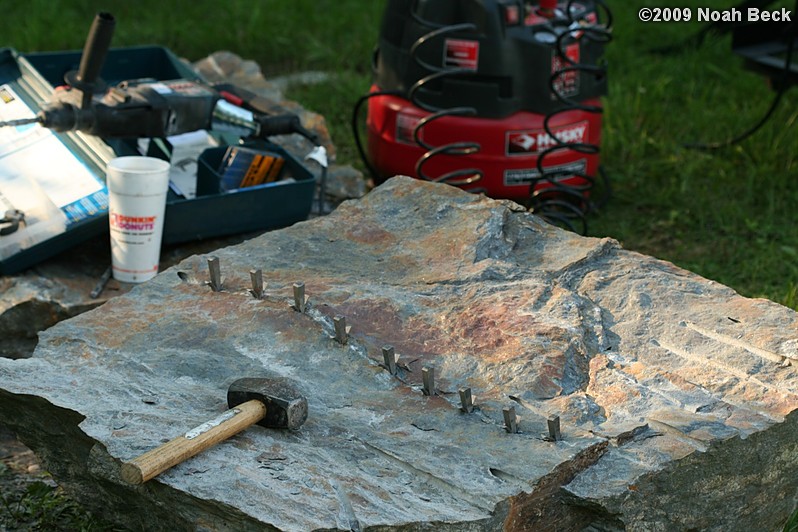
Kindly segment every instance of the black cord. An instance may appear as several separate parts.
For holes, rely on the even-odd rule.
[[[770,106],[764,116],[755,124],[747,130],[740,134],[727,140],[711,143],[687,143],[682,146],[688,149],[693,149],[707,151],[712,151],[728,147],[743,141],[758,131],[770,118],[777,108],[780,103],[782,98],[790,86],[789,80],[791,73],[791,67],[796,38],[798,33],[798,22],[794,22],[786,55],[780,83],[776,94]],[[798,11],[798,0],[796,0],[794,13]]]
[[[711,143],[686,143],[682,146],[689,149],[708,151],[713,151],[731,146],[741,142],[755,133],[766,123],[775,111],[779,104],[787,88],[785,84],[778,91],[765,115],[752,127],[735,137],[722,141]]]
[[[371,98],[379,96],[403,96],[403,93],[396,91],[374,91],[359,98],[354,106],[351,122],[351,125],[356,146],[362,161],[373,179],[379,179],[380,177],[368,158],[363,147],[358,126],[360,110],[363,104]]]

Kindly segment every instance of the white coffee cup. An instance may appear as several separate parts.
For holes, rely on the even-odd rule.
[[[158,273],[159,260],[169,179],[169,162],[157,158],[138,156],[126,156],[113,159],[108,163],[106,174],[109,197],[109,216],[113,278],[123,282],[140,283],[150,279]]]

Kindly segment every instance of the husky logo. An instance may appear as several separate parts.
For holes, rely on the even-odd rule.
[[[579,123],[553,128],[552,131],[556,139],[543,130],[511,131],[507,133],[507,142],[506,149],[507,155],[533,155],[558,145],[558,141],[565,144],[582,143],[587,139],[588,133],[588,125],[587,120]]]

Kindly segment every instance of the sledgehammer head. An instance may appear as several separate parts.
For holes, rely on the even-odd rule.
[[[230,408],[253,399],[263,402],[266,406],[266,415],[257,424],[270,428],[297,429],[307,420],[308,410],[307,401],[292,382],[285,378],[242,378],[233,382],[228,389],[227,400]]]

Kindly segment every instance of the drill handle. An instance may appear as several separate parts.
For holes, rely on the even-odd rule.
[[[115,19],[110,13],[100,12],[96,16],[89,31],[82,54],[79,69],[76,74],[73,70],[65,75],[65,80],[67,84],[78,89],[83,92],[82,107],[85,108],[90,104],[93,93],[98,91],[99,87],[97,82],[108,52],[115,28]]]

